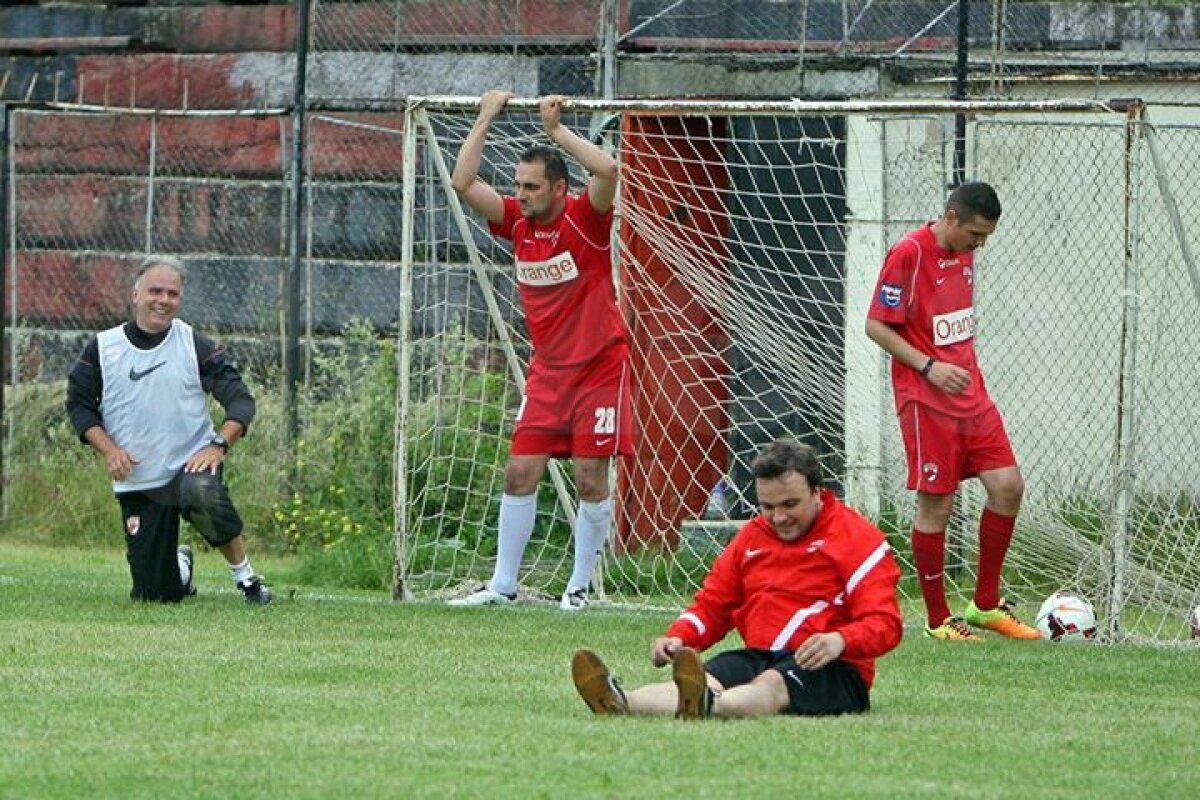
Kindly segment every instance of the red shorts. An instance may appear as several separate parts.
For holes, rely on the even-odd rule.
[[[985,471],[1013,466],[1017,463],[1000,413],[994,405],[978,416],[961,418],[944,415],[915,402],[906,405],[898,415],[907,458],[908,472],[908,489],[933,494],[950,494],[956,491],[960,482]]]
[[[633,454],[633,421],[628,348],[623,344],[607,350],[587,365],[568,367],[543,367],[535,359],[526,380],[526,389],[511,442],[510,453],[514,455],[550,455],[559,459],[574,456],[596,458]]]

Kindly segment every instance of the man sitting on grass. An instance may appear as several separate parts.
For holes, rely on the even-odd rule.
[[[899,570],[881,531],[821,486],[820,467],[812,448],[784,439],[766,446],[751,463],[762,513],[744,525],[716,561],[693,602],[652,646],[651,659],[655,666],[672,665],[674,680],[645,686],[625,693],[596,654],[583,648],[573,655],[572,676],[579,694],[595,714],[673,714],[679,718],[764,716],[774,714],[829,715],[867,711],[876,658],[895,648],[902,637],[902,619],[896,597]],[[739,631],[746,648],[726,651],[703,663],[698,653],[720,642],[732,628]]]

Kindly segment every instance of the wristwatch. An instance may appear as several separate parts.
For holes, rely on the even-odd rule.
[[[209,439],[209,445],[216,446],[218,447],[227,453],[230,446],[228,441],[220,433],[216,433]]]

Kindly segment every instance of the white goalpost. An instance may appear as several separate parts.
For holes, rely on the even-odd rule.
[[[1200,600],[1200,480],[1194,468],[1199,420],[1191,402],[1200,370],[1200,297],[1193,291],[1190,232],[1200,229],[1195,127],[1149,129],[1138,102],[1115,108],[1091,101],[1003,102],[738,102],[574,101],[563,121],[610,146],[622,170],[614,238],[614,279],[630,330],[637,428],[635,456],[618,460],[613,480],[616,518],[594,594],[619,603],[676,607],[694,591],[721,545],[756,506],[747,464],[759,447],[779,435],[800,438],[821,452],[830,485],[884,528],[907,570],[912,507],[883,354],[862,331],[883,253],[899,236],[940,213],[949,184],[955,113],[968,118],[968,176],[995,184],[1005,208],[998,231],[977,256],[977,345],[988,386],[1004,414],[1029,488],[1004,576],[1005,591],[1028,617],[1050,591],[1070,588],[1093,600],[1111,637],[1183,638],[1188,610]],[[448,187],[454,157],[476,114],[479,98],[412,98],[406,114],[403,283],[398,390],[395,595],[432,599],[470,590],[491,573],[507,445],[530,352],[507,249]],[[570,572],[574,492],[569,469],[554,468],[539,493],[539,517],[520,577],[527,596],[557,596]],[[506,192],[520,151],[543,140],[535,100],[514,100],[491,129],[480,177]],[[973,587],[981,491],[969,482],[960,494],[950,533],[952,605],[962,605]],[[910,569],[901,590],[919,607]],[[576,191],[586,177],[571,164]]]

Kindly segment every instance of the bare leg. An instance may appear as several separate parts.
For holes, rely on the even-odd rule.
[[[777,670],[769,669],[759,675],[749,683],[726,690],[717,696],[713,705],[713,715],[728,718],[764,716],[779,714],[789,707],[790,700],[783,677]]]
[[[243,536],[239,534],[238,536],[226,543],[221,545],[217,548],[222,554],[229,565],[237,565],[243,563],[246,559],[245,541]]]
[[[1016,517],[1019,511],[1024,492],[1024,481],[1017,466],[981,472],[978,477],[985,489],[987,496],[986,506],[994,512],[1005,517]]]
[[[939,532],[945,532],[953,509],[955,494],[933,494],[922,492],[916,492],[916,513],[913,524],[916,529],[930,533]]]
[[[664,682],[647,685],[626,693],[630,714],[674,716],[678,700],[677,689],[673,682]]]
[[[637,689],[627,692],[629,711],[634,714],[674,716],[678,708],[679,694],[676,684],[672,681],[645,685]],[[720,696],[725,690],[722,684],[710,674],[705,676],[709,687],[716,696]]]

